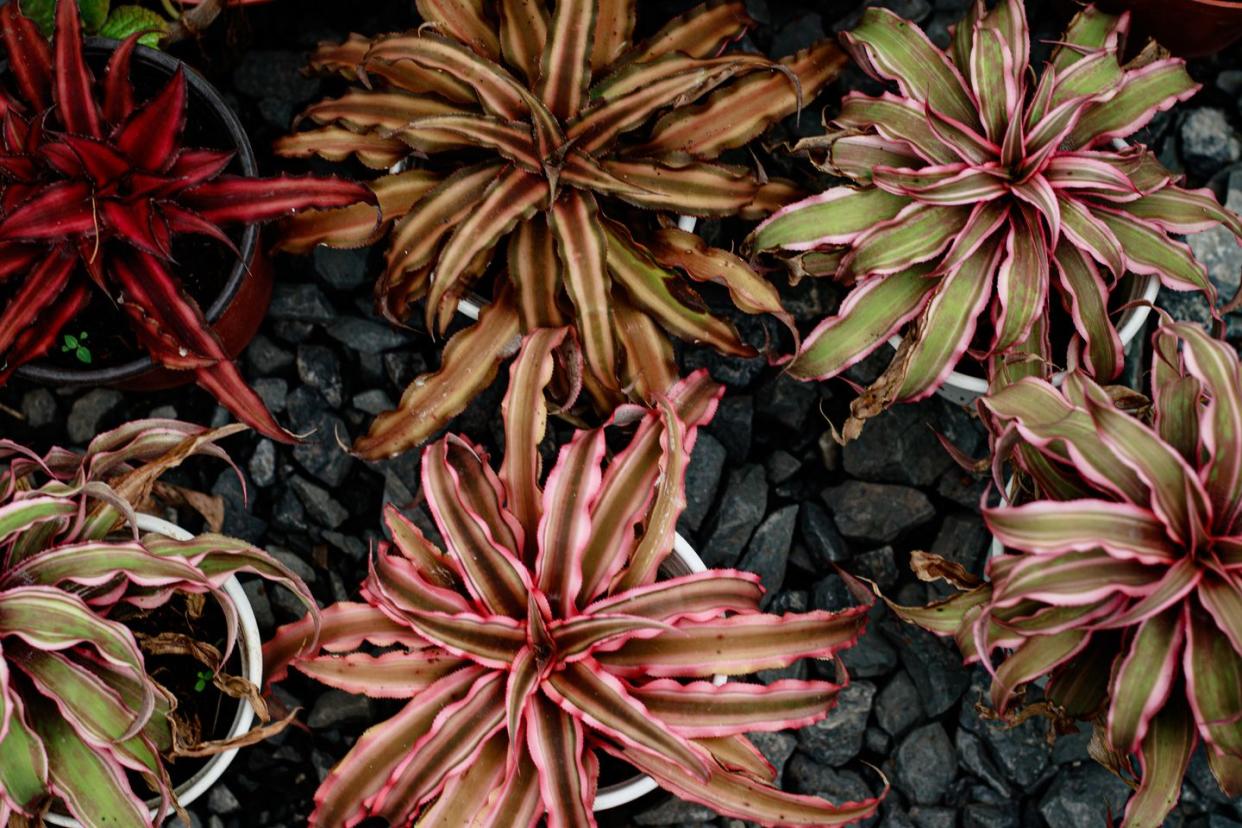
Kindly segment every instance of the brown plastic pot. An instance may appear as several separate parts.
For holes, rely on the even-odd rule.
[[[259,242],[258,225],[247,225],[244,230],[238,248],[241,254],[225,281],[220,293],[203,311],[230,358],[236,357],[254,337],[266,313],[272,294],[271,265]],[[194,381],[194,372],[172,371],[154,364],[149,356],[143,355],[127,363],[106,368],[80,370],[63,368],[37,360],[17,369],[16,376],[45,385],[59,387],[114,386],[132,390],[154,390],[173,387]],[[136,61],[153,67],[170,77],[180,68],[184,69],[190,96],[190,109],[211,113],[227,133],[236,155],[237,173],[254,178],[258,172],[254,153],[241,123],[213,86],[192,68],[163,52],[139,46],[134,55]],[[119,45],[117,41],[92,37],[86,44],[87,58],[106,56]]]
[[[1175,54],[1184,57],[1197,57],[1216,53],[1242,39],[1242,3],[1237,0],[1100,0],[1099,5],[1110,13],[1131,12],[1134,33],[1139,36],[1139,44],[1149,36]]]

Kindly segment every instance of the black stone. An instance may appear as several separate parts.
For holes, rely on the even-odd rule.
[[[1008,797],[1012,794],[1010,787],[1001,772],[996,766],[981,739],[962,726],[955,733],[955,740],[959,761],[963,767],[1003,797]]]
[[[1047,724],[1042,718],[1034,716],[1021,723],[1011,727],[999,722],[982,721],[978,730],[979,734],[989,746],[998,764],[1007,777],[1020,788],[1029,788],[1039,779],[1051,761],[1051,749],[1046,740]]]
[[[983,567],[991,540],[991,536],[979,515],[967,513],[952,513],[944,518],[931,549],[933,553],[964,566],[968,571],[977,575],[982,575]]]
[[[295,474],[290,481],[291,486],[306,508],[313,521],[332,530],[338,527],[349,517],[349,512],[324,489]]]
[[[1013,809],[998,805],[973,803],[967,805],[963,813],[963,828],[1019,828],[1019,823],[1017,815]]]
[[[784,483],[797,474],[802,464],[796,457],[783,450],[776,450],[769,455],[765,462],[769,482],[774,485]]]
[[[306,385],[319,391],[332,408],[339,408],[343,401],[344,386],[339,359],[334,351],[326,346],[307,344],[301,344],[297,351],[297,369],[299,377]]]
[[[687,504],[679,520],[679,526],[683,526],[693,533],[698,531],[716,497],[726,457],[726,451],[723,445],[709,433],[699,431],[686,473],[685,493]]]
[[[757,747],[767,760],[776,769],[776,778],[779,779],[783,776],[787,763],[797,746],[797,738],[790,732],[781,732],[759,731],[747,735],[751,742]]]
[[[276,456],[274,443],[268,439],[260,439],[251,455],[247,468],[253,481],[260,487],[270,486],[275,482],[276,472]]]
[[[307,718],[307,723],[311,728],[323,729],[357,725],[370,725],[373,717],[373,702],[367,696],[331,689],[324,692],[315,703]]]
[[[875,712],[877,723],[891,736],[900,737],[923,718],[922,705],[913,682],[905,671],[899,671],[877,695],[875,703]]]
[[[21,411],[28,426],[33,429],[41,429],[55,422],[58,416],[58,407],[55,397],[46,388],[39,388],[26,392],[23,396],[21,402]]]
[[[763,467],[754,463],[731,472],[707,543],[700,553],[708,567],[733,566],[766,512],[767,484]]]
[[[821,495],[832,513],[838,529],[846,538],[866,540],[882,544],[891,543],[907,531],[931,520],[936,515],[932,504],[922,492],[906,487],[849,480],[842,484],[826,489]]]
[[[288,389],[288,384],[284,379],[276,378],[260,378],[253,383],[252,387],[270,411],[276,413],[283,411],[287,405]]]
[[[1038,811],[1048,826],[1071,826],[1101,824],[1109,810],[1114,815],[1122,814],[1131,792],[1127,785],[1105,768],[1093,762],[1067,767],[1054,778],[1038,803]]]
[[[312,283],[302,283],[292,284],[282,283],[275,286],[269,313],[273,319],[291,321],[320,323],[331,322],[337,315],[335,308],[318,286]]]
[[[291,365],[294,361],[294,355],[282,348],[266,336],[259,334],[250,344],[245,352],[246,360],[254,372],[262,376],[269,376]]]
[[[894,407],[869,421],[859,437],[843,447],[844,469],[855,478],[874,482],[897,483],[915,486],[929,486],[954,462],[939,443],[929,423],[930,404],[915,404]]]
[[[861,776],[850,770],[836,770],[815,761],[803,753],[798,751],[790,760],[787,771],[788,786],[793,792],[822,798],[839,805],[849,802],[861,802],[871,797],[872,793]]]
[[[855,555],[845,568],[853,574],[872,581],[882,589],[890,589],[898,584],[899,576],[892,546],[887,545]]]
[[[341,485],[354,460],[340,442],[348,443],[349,437],[342,420],[326,409],[326,402],[318,392],[307,387],[299,387],[289,394],[287,408],[294,432],[307,435],[301,443],[294,448],[293,455],[299,464],[329,487],[336,487]]]
[[[316,272],[324,283],[337,290],[350,291],[362,286],[370,279],[367,270],[367,251],[363,249],[334,249],[322,244],[313,250],[312,259]]]
[[[346,347],[363,354],[378,354],[408,345],[409,337],[400,331],[388,325],[371,320],[351,316],[340,318],[327,327],[328,335]]]
[[[784,581],[793,533],[799,506],[793,505],[778,510],[767,517],[758,527],[750,541],[744,554],[738,564],[739,568],[759,575],[766,593],[765,602],[771,599]]]
[[[799,516],[799,531],[801,539],[816,565],[823,570],[829,569],[832,564],[846,561],[849,557],[849,551],[831,516],[823,506],[813,501],[806,501],[801,504]]]
[[[800,432],[803,428],[812,409],[818,399],[818,392],[813,384],[797,381],[787,374],[782,373],[763,385],[757,394],[756,413],[763,419],[791,433]]]
[[[817,762],[835,767],[839,767],[857,756],[862,746],[862,738],[867,726],[876,687],[868,681],[853,681],[839,693],[837,705],[828,717],[799,731],[797,735],[800,749]]]
[[[917,804],[933,804],[940,801],[954,779],[956,764],[953,746],[942,725],[937,721],[912,730],[901,742],[895,754],[895,770],[893,782],[896,788]]]
[[[70,442],[75,445],[85,445],[103,430],[103,424],[112,412],[121,404],[123,398],[119,391],[107,388],[97,388],[87,392],[76,400],[71,407],[66,423],[66,429]]]
[[[885,635],[897,648],[901,662],[913,681],[928,716],[937,717],[947,711],[962,695],[969,683],[969,677],[962,665],[960,656],[952,645],[928,632],[908,624],[904,624],[887,617],[880,625]]]
[[[753,401],[751,397],[727,397],[721,400],[717,412],[708,429],[726,449],[729,460],[734,463],[744,462],[750,453],[752,434],[753,410]]]

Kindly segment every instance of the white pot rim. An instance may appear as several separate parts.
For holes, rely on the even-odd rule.
[[[221,587],[237,607],[239,635],[238,643],[244,678],[258,685],[263,679],[262,640],[255,615],[249,600],[236,577],[230,577]],[[216,783],[236,757],[239,749],[235,748],[211,757],[207,764],[189,779],[175,788],[175,796],[182,806],[187,806],[202,796]],[[180,527],[157,517],[139,513],[136,521],[139,531],[157,533],[178,541],[190,540],[195,536]],[[239,701],[237,713],[225,738],[233,739],[249,731],[256,714],[248,701]],[[43,817],[47,823],[62,828],[81,828],[80,823],[68,817],[50,813]],[[158,816],[158,809],[154,807],[148,809],[152,818]]]
[[[657,789],[659,785],[655,780],[645,774],[615,784],[600,788],[597,792],[593,809],[598,812],[615,808],[629,803]],[[677,532],[674,541],[674,546],[671,558],[682,565],[690,573],[701,573],[708,569],[690,544]],[[724,676],[717,676],[714,682],[719,685],[725,681]]]

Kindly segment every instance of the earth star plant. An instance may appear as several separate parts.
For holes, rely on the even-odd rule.
[[[183,543],[137,532],[134,515],[164,471],[197,454],[228,459],[215,442],[242,427],[211,431],[174,420],[137,421],[96,437],[83,455],[55,447],[43,458],[9,440],[0,441],[0,683],[0,826],[20,816],[39,824],[45,809],[56,802],[87,828],[151,828],[176,806],[167,758],[216,752],[234,744],[198,743],[177,723],[177,699],[147,672],[143,652],[132,630],[115,618],[122,609],[155,610],[177,594],[210,595],[225,613],[229,631],[221,663],[205,677],[213,681],[236,642],[236,609],[221,585],[236,572],[252,572],[291,589],[312,610],[315,600],[298,577],[266,553],[234,539],[206,533]],[[143,796],[134,791],[129,773],[140,775],[159,798],[158,815],[151,818]]]
[[[626,405],[612,423],[634,425],[632,437],[603,468],[605,427],[576,432],[541,485],[538,456],[547,414],[543,391],[553,372],[553,351],[567,337],[567,329],[533,331],[515,362],[503,407],[506,451],[497,474],[480,448],[453,434],[429,446],[422,458],[423,490],[445,547],[441,551],[391,506],[385,518],[393,540],[379,545],[359,603],[338,603],[324,611],[319,655],[295,656],[312,630],[308,621],[282,628],[264,651],[271,680],[283,678],[288,665],[334,688],[408,702],[394,717],[369,729],[324,781],[317,794],[311,826],[351,826],[374,814],[397,824],[457,826],[536,826],[546,814],[548,826],[590,826],[599,773],[598,751],[616,757],[679,796],[733,817],[768,825],[839,826],[875,813],[876,800],[838,805],[776,789],[774,770],[744,734],[804,726],[826,716],[846,678],[828,681],[711,682],[712,677],[779,668],[805,657],[829,658],[858,639],[866,622],[868,606],[779,616],[759,611],[762,588],[753,574],[719,569],[657,581],[658,568],[673,550],[676,521],[684,506],[684,476],[698,427],[712,417],[721,391],[701,371],[674,385],[654,410]]]
[[[1126,389],[1104,389],[1080,371],[1068,374],[1060,391],[1043,379],[1026,377],[982,399],[981,406],[995,420],[997,473],[1007,457],[1034,486],[1034,494],[1015,505],[984,506],[984,520],[1008,552],[989,561],[989,583],[979,585],[933,559],[929,568],[967,590],[928,608],[897,608],[900,614],[938,634],[954,636],[968,661],[981,661],[993,673],[991,704],[1004,715],[1027,683],[1047,676],[1046,698],[1055,717],[1093,721],[1104,749],[1095,753],[1115,768],[1129,768],[1129,756],[1137,753],[1139,785],[1127,808],[1123,826],[1159,826],[1177,801],[1191,754],[1201,740],[1206,744],[1208,763],[1222,789],[1232,798],[1242,794],[1242,485],[1242,377],[1235,349],[1191,324],[1164,324],[1153,337],[1151,404]]]
[[[804,341],[789,371],[803,380],[836,376],[909,326],[896,356],[882,376],[855,401],[846,436],[855,435],[863,420],[898,400],[915,400],[934,393],[966,352],[994,368],[1012,354],[1053,366],[1046,324],[1055,292],[1067,312],[1087,370],[1104,381],[1117,377],[1124,363],[1120,339],[1110,317],[1109,301],[1125,273],[1153,274],[1170,290],[1201,290],[1215,305],[1215,290],[1187,245],[1170,237],[1224,224],[1242,240],[1242,222],[1219,205],[1210,190],[1185,190],[1142,145],[1118,151],[1111,145],[1198,90],[1179,59],[1163,57],[1153,43],[1122,66],[1129,16],[1113,17],[1088,6],[1074,18],[1040,75],[1030,65],[1029,35],[1022,0],[1002,0],[989,13],[978,0],[955,30],[948,52],[938,49],[916,26],[883,9],[867,9],[859,26],[842,37],[862,69],[899,90],[873,97],[854,92],[845,97],[827,135],[800,143],[822,169],[850,181],[782,209],[756,229],[749,242],[754,249],[790,254],[795,272],[827,276],[853,288],[836,315],[823,321]],[[985,314],[991,330],[977,331],[978,319]]]
[[[439,371],[416,379],[395,411],[381,415],[354,449],[367,458],[385,457],[425,441],[492,380],[519,332],[571,324],[586,354],[585,387],[604,413],[625,399],[653,400],[673,384],[678,373],[665,332],[739,357],[755,354],[730,324],[709,313],[690,281],[713,281],[726,285],[737,308],[747,313],[772,313],[789,323],[775,290],[739,258],[640,211],[759,219],[800,194],[793,185],[714,159],[744,145],[815,96],[843,65],[844,53],[826,41],[776,63],[760,55],[725,51],[753,25],[741,2],[708,2],[677,18],[643,43],[633,44],[636,0],[560,0],[506,0],[454,4],[417,0],[425,25],[416,32],[322,46],[310,64],[318,72],[361,81],[366,86],[311,106],[303,117],[321,125],[279,141],[277,152],[292,157],[354,158],[375,170],[414,160],[415,168],[382,176],[371,183],[381,210],[365,205],[305,215],[287,224],[283,247],[301,252],[317,244],[356,248],[390,235],[386,271],[375,286],[379,308],[391,321],[404,322],[423,299],[427,328],[443,334],[463,297],[488,275],[496,275],[497,292],[483,319],[450,339]]]
[[[0,288],[6,292],[0,315],[0,385],[20,366],[45,354],[98,290],[108,296],[128,317],[134,335],[159,366],[178,371],[194,371],[197,381],[240,419],[275,440],[291,440],[235,367],[198,306],[172,270],[174,240],[181,235],[205,236],[237,253],[222,225],[262,222],[307,207],[329,207],[374,197],[365,186],[329,178],[251,178],[225,174],[234,154],[182,145],[189,89],[180,69],[152,99],[139,103],[130,76],[137,34],[118,46],[98,84],[83,54],[80,17],[74,0],[63,0],[57,5],[56,34],[51,48],[33,23],[10,2],[0,9],[0,35],[8,55],[14,95],[0,90]]]

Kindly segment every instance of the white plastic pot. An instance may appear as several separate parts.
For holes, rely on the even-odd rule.
[[[247,680],[257,685],[262,683],[262,642],[256,618],[248,598],[235,577],[231,577],[223,584],[223,589],[237,608],[239,635],[238,646],[243,675]],[[190,778],[175,788],[175,795],[182,806],[187,806],[202,796],[219,780],[238,753],[235,748],[211,757],[207,764]],[[157,533],[178,541],[191,540],[193,535],[180,527],[154,516],[137,514],[137,525],[140,531]],[[255,713],[249,701],[239,700],[237,712],[225,738],[232,739],[249,732]],[[80,823],[66,816],[49,813],[44,818],[46,823],[64,828],[80,828]],[[151,817],[158,816],[158,807],[150,807]]]
[[[594,811],[609,810],[629,803],[657,789],[659,785],[647,775],[640,775],[626,781],[600,788],[597,793],[594,805]],[[660,575],[666,578],[673,578],[706,571],[706,566],[691,546],[680,534],[676,534],[673,551],[660,568]],[[716,685],[722,684],[725,679],[722,675],[715,678]]]

